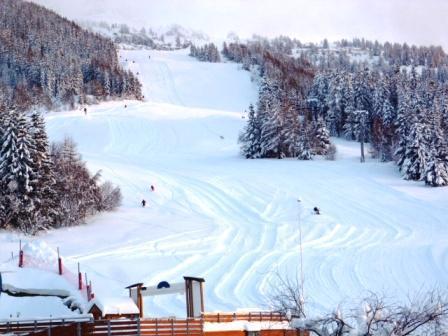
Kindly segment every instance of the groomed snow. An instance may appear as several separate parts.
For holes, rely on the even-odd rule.
[[[296,276],[299,268],[299,224],[302,228],[305,292],[310,309],[334,308],[337,303],[355,300],[371,290],[402,298],[415,291],[445,285],[448,279],[448,234],[447,189],[429,189],[419,183],[402,181],[395,166],[370,160],[363,164],[358,163],[358,144],[337,140],[338,156],[337,161],[245,160],[238,155],[237,137],[245,122],[241,117],[243,110],[256,99],[256,89],[249,79],[249,74],[230,63],[215,64],[201,63],[187,56],[187,51],[161,52],[138,50],[121,52],[121,58],[144,82],[145,102],[111,102],[89,107],[87,117],[80,110],[49,114],[47,119],[50,138],[55,140],[69,134],[75,139],[91,171],[102,169],[103,176],[120,186],[124,195],[123,206],[116,211],[89,219],[88,225],[49,232],[33,239],[45,242],[53,248],[60,247],[66,265],[75,271],[77,261],[92,281],[96,298],[127,295],[126,286],[138,282],[154,285],[163,280],[179,282],[183,275],[205,277],[207,311],[232,311],[241,307],[266,307],[266,297],[278,273]],[[184,316],[186,299],[179,295],[145,299],[145,314],[153,316]],[[18,247],[18,238],[29,239],[8,233],[0,233],[0,256],[3,261]],[[0,270],[14,268],[14,263],[0,264]],[[321,216],[312,215],[314,205],[321,209]],[[139,206],[143,197],[149,202],[146,208]],[[150,192],[150,184],[155,185],[155,193]],[[1,296],[0,307],[6,305]]]

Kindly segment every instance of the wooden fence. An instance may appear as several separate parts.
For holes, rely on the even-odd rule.
[[[219,323],[237,321],[262,322],[266,321],[267,322],[276,322],[287,321],[286,317],[280,313],[272,312],[248,312],[246,313],[205,313],[201,316],[204,322],[212,322]]]
[[[203,325],[201,319],[188,319],[184,320],[170,319],[138,319],[136,320],[104,320],[94,321],[91,335],[104,335],[129,336],[133,335],[148,336],[202,336],[203,332]]]
[[[24,320],[0,322],[0,335],[5,334],[30,335],[49,335],[56,336],[63,335],[80,336],[87,335],[89,328],[88,324],[91,322],[91,317],[85,318],[61,319]],[[61,333],[64,330],[70,330],[71,334]]]
[[[211,322],[222,323],[236,321],[262,322],[269,321],[276,322],[285,321],[285,317],[278,313],[264,312],[250,312],[248,313],[209,313],[203,314],[201,318],[195,319],[129,319],[103,320],[94,320],[90,317],[67,319],[37,320],[35,321],[16,321],[0,322],[0,334],[28,335],[43,336],[204,336],[204,322]]]

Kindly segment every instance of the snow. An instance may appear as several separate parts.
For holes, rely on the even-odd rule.
[[[90,301],[87,306],[86,310],[89,311],[95,304],[102,312],[102,316],[111,315],[135,314],[139,314],[139,309],[131,298],[127,297],[105,297],[107,298],[95,299]]]
[[[359,144],[335,139],[338,150],[336,161],[315,160],[306,162],[289,159],[246,160],[240,157],[237,137],[246,120],[240,117],[251,101],[255,103],[257,88],[249,81],[250,74],[232,63],[212,64],[199,62],[187,56],[188,51],[167,52],[140,50],[122,50],[121,58],[144,82],[145,102],[110,102],[88,107],[88,116],[79,110],[48,114],[47,127],[51,139],[58,140],[67,135],[73,136],[91,171],[102,169],[103,177],[119,185],[123,193],[123,204],[117,211],[92,217],[82,226],[51,231],[34,238],[6,232],[0,234],[0,270],[16,270],[17,259],[10,260],[11,251],[17,254],[19,239],[34,246],[33,255],[49,256],[46,249],[59,247],[66,267],[75,273],[78,261],[91,280],[96,299],[127,296],[126,286],[139,282],[153,284],[162,281],[177,282],[185,275],[205,278],[205,306],[207,311],[234,311],[238,308],[251,307],[267,309],[268,295],[278,273],[295,277],[299,269],[299,224],[302,231],[306,308],[310,310],[334,309],[338,303],[359,299],[369,290],[404,299],[409,293],[446,284],[448,280],[447,214],[448,188],[431,189],[418,182],[408,182],[401,179],[396,166],[369,159],[363,164],[359,163]],[[185,316],[185,299],[183,294],[144,298],[146,316]],[[50,279],[28,267],[29,288],[36,288],[35,281],[41,277],[42,288],[68,289],[64,285],[56,286],[56,270],[45,269],[54,276]],[[0,299],[0,318],[29,307],[23,302],[10,304],[5,294]],[[19,274],[28,268],[4,276],[13,276],[9,284],[19,286]],[[60,313],[53,303],[41,302],[38,307],[54,307],[54,315]],[[76,286],[67,281],[71,294],[76,294]],[[145,209],[139,205],[143,198],[149,202]],[[322,215],[314,215],[312,210],[317,205]],[[155,185],[155,192],[150,192],[150,185]]]
[[[285,321],[286,322],[278,322],[268,321],[258,322],[236,321],[231,322],[221,323],[204,322],[204,331],[208,332],[215,331],[225,331],[244,330],[249,331],[272,330],[278,330],[289,329],[290,327],[289,323]]]
[[[45,295],[52,295],[50,296],[22,297],[13,297],[2,293],[0,296],[0,319],[12,318],[15,321],[17,318],[26,319],[47,318],[52,317],[56,318],[62,316],[78,316],[80,312],[73,312],[63,304],[63,299],[56,296],[72,296],[80,302],[85,301],[77,291],[62,277],[54,273],[34,268],[18,268],[13,271],[2,273],[3,283],[2,290],[8,290],[12,292]],[[12,264],[9,268],[11,270]]]

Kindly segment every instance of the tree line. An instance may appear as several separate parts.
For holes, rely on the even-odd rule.
[[[76,145],[72,139],[66,138],[61,142],[49,143],[42,115],[36,112],[29,116],[16,110],[10,110],[9,112],[0,114],[0,228],[17,230],[30,234],[34,234],[40,230],[77,225],[82,223],[86,217],[101,211],[110,211],[119,205],[121,201],[121,193],[119,188],[113,186],[110,182],[100,183],[101,172],[91,175],[76,149]]]
[[[334,158],[335,148],[330,142],[329,133],[323,119],[314,119],[306,104],[306,97],[312,85],[315,71],[311,63],[304,58],[294,58],[284,53],[285,45],[280,38],[275,43],[271,44],[263,40],[252,41],[247,44],[237,43],[223,44],[223,55],[230,60],[244,64],[242,68],[256,73],[256,77],[259,84],[258,100],[256,106],[249,106],[246,126],[239,138],[242,154],[247,158],[278,158],[293,157],[303,160],[310,160],[315,155],[325,155],[330,159]]]
[[[359,62],[348,58],[340,59],[338,53],[330,53],[333,57],[309,59],[305,53],[294,56],[288,55],[291,39],[277,39],[275,44],[259,38],[244,44],[237,42],[223,45],[223,55],[229,59],[242,64],[244,69],[254,72],[258,75],[259,91],[257,105],[249,107],[247,124],[240,137],[241,149],[244,156],[248,158],[296,157],[300,159],[310,159],[316,154],[334,156],[334,147],[330,144],[329,135],[370,144],[372,156],[382,161],[395,161],[404,179],[425,181],[428,186],[448,186],[448,83],[445,71],[446,55],[437,47],[413,49],[417,56],[426,49],[434,61],[422,67],[407,66],[402,54],[389,60],[382,58],[382,62]],[[386,44],[378,47],[383,53],[389,48]],[[374,49],[376,44],[364,43]],[[406,49],[406,45],[394,47],[400,49]]]
[[[209,62],[216,63],[221,62],[221,59],[219,50],[216,46],[215,44],[211,43],[200,46],[196,46],[193,44],[191,44],[190,49],[190,53],[189,55],[196,58],[200,61],[205,62]]]
[[[116,49],[111,40],[85,30],[74,23],[41,6],[20,0],[0,0],[0,107],[26,110],[34,106],[42,106],[48,108],[94,102],[112,97],[129,98],[141,98],[141,85],[132,73],[123,69],[119,65]]]

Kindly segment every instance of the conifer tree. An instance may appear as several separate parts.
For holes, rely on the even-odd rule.
[[[312,160],[312,151],[311,136],[311,132],[308,126],[309,125],[304,124],[302,127],[301,133],[299,138],[299,142],[298,142],[296,151],[297,153],[297,159],[300,160]]]
[[[325,125],[324,121],[320,118],[316,123],[315,125],[314,140],[314,153],[318,155],[326,155],[331,143],[329,133]]]
[[[5,130],[1,142],[2,146],[0,150],[0,180],[2,192],[2,200],[4,203],[5,211],[4,226],[10,226],[21,230],[25,232],[32,232],[32,222],[34,207],[34,198],[32,193],[33,189],[32,185],[34,181],[34,168],[30,152],[31,144],[27,130],[27,122],[24,115],[12,110],[6,119]]]
[[[239,141],[241,145],[241,151],[243,155],[247,158],[259,158],[261,150],[260,147],[261,135],[261,131],[259,123],[256,117],[253,105],[249,105],[248,120],[246,127],[243,132],[240,136]]]
[[[411,125],[410,132],[409,136],[407,140],[407,144],[404,161],[402,165],[401,169],[404,179],[409,180],[420,180],[422,176],[426,169],[427,161],[427,157],[428,149],[425,137],[424,126],[421,122],[416,121]]]
[[[442,108],[439,97],[436,97],[433,102],[433,106],[430,117],[431,137],[430,139],[431,143],[431,149],[427,159],[428,160],[426,169],[423,177],[425,184],[436,187],[439,186],[444,186],[448,185],[448,145],[445,134],[441,126],[442,124],[442,115],[441,108]]]
[[[47,228],[51,226],[57,216],[57,195],[55,189],[55,181],[53,165],[49,156],[49,144],[47,135],[45,129],[45,123],[41,114],[36,112],[31,115],[31,134],[33,138],[33,149],[31,154],[35,167],[35,181],[33,185],[35,200],[35,204],[36,208],[34,216],[35,220],[35,224],[39,229],[43,228]]]

